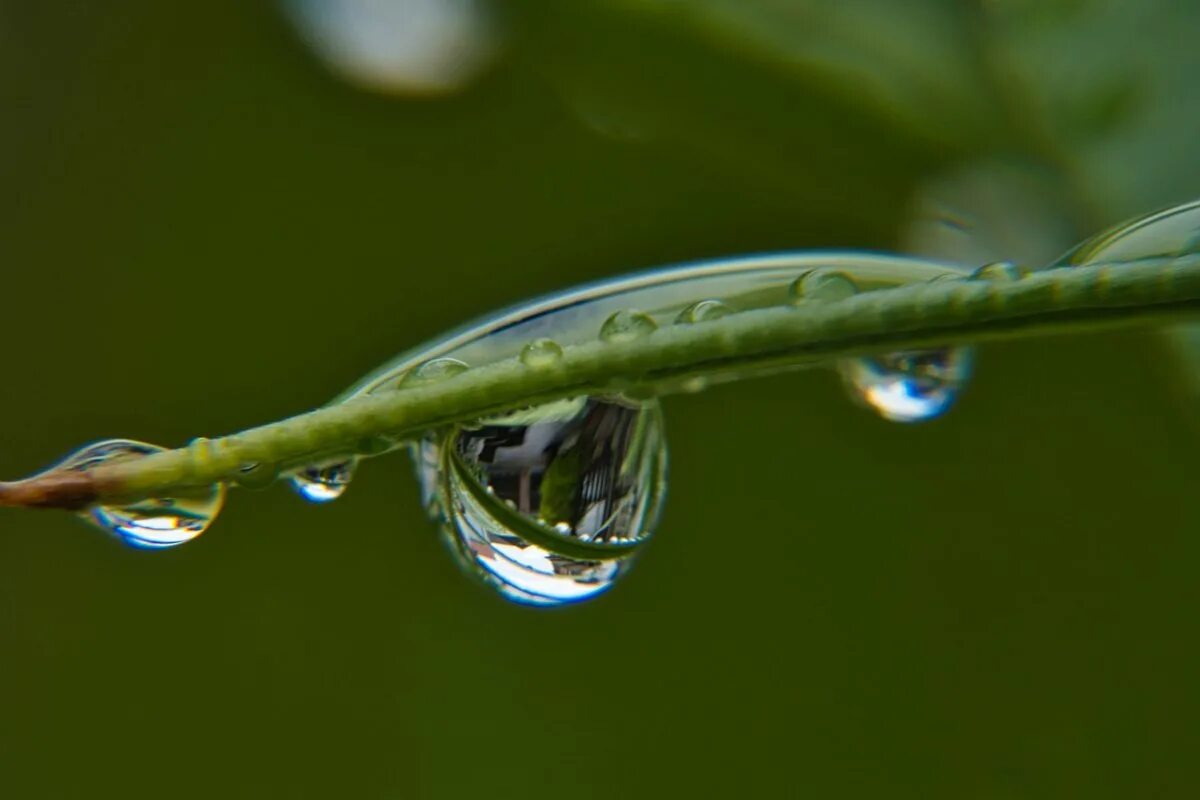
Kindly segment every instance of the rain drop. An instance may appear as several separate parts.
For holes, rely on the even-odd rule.
[[[466,372],[469,368],[467,364],[457,359],[451,358],[435,358],[420,364],[404,375],[398,384],[402,388],[411,388],[438,382]]]
[[[536,369],[549,367],[560,361],[563,355],[563,349],[558,343],[551,339],[542,337],[534,340],[524,346],[519,355],[520,361],[528,367]]]
[[[679,313],[675,320],[676,324],[692,324],[720,319],[732,313],[732,309],[720,300],[705,299],[692,304]]]
[[[813,269],[791,283],[791,294],[795,303],[814,302],[832,302],[849,298],[857,293],[858,289],[853,279],[844,272],[820,269]]]
[[[619,310],[608,317],[601,327],[599,335],[601,340],[612,343],[621,343],[635,340],[646,336],[654,332],[658,327],[656,322],[649,316],[641,312],[632,310]]]
[[[907,423],[925,421],[943,414],[954,402],[971,373],[973,358],[972,348],[957,347],[924,351],[899,353],[845,360],[839,364],[840,371],[852,395],[888,420]]]
[[[414,453],[424,496],[439,516],[446,538],[465,569],[513,601],[536,605],[557,605],[588,599],[606,590],[630,568],[637,548],[651,536],[665,490],[666,451],[658,404],[611,399],[582,398],[548,404],[485,421],[479,427],[425,440]]]
[[[291,478],[293,488],[307,501],[319,504],[330,502],[337,499],[343,495],[351,480],[357,465],[356,458],[323,465],[306,467]]]
[[[1013,282],[1024,278],[1028,273],[1025,269],[1011,262],[993,262],[982,266],[971,273],[970,278],[974,280],[985,280],[999,282]]]
[[[80,516],[97,527],[117,537],[125,544],[138,549],[153,550],[170,548],[194,539],[206,530],[221,510],[226,490],[221,483],[177,490],[169,497],[151,498],[125,504],[95,504],[80,512]],[[111,461],[142,457],[165,450],[158,446],[130,440],[116,439],[98,442],[83,448],[70,456],[54,469],[85,471]]]

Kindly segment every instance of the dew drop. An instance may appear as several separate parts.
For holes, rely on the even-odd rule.
[[[857,293],[858,289],[853,279],[844,272],[820,269],[815,269],[807,272],[792,283],[790,290],[794,302],[832,302],[849,298]]]
[[[1122,224],[1089,239],[1072,249],[1050,266],[1078,266],[1096,263],[1125,263],[1144,259],[1177,257],[1200,251],[1200,201],[1193,202],[1153,213]]]
[[[665,490],[666,451],[659,407],[655,402],[640,404],[614,399],[582,398],[548,404],[486,421],[479,427],[425,440],[414,453],[426,503],[438,513],[447,540],[465,569],[512,601],[536,605],[558,605],[588,599],[606,590],[630,568],[638,547],[651,536]]]
[[[649,316],[641,312],[633,310],[619,310],[609,316],[602,324],[599,335],[601,340],[612,343],[619,343],[631,341],[644,337],[654,332],[658,327],[656,322]]]
[[[519,355],[520,361],[528,367],[538,369],[549,367],[560,361],[563,355],[563,349],[557,342],[548,338],[539,338],[530,342],[523,347]]]
[[[301,497],[310,502],[320,504],[330,502],[342,496],[352,479],[357,463],[357,458],[327,464],[310,466],[292,476],[291,481],[293,487]]]
[[[278,469],[275,464],[251,463],[242,466],[234,477],[234,480],[240,487],[253,490],[263,489],[272,484],[278,477]]]
[[[973,350],[964,346],[924,351],[897,353],[879,356],[850,359],[840,362],[839,369],[852,395],[887,419],[898,422],[918,422],[938,417],[950,408],[970,375],[973,361]]]
[[[732,309],[724,303],[718,300],[707,299],[691,304],[678,315],[674,321],[678,324],[692,324],[720,319],[732,313]]]
[[[114,535],[127,545],[138,549],[153,550],[170,548],[194,539],[209,527],[222,508],[225,491],[223,484],[217,483],[212,485],[175,490],[170,497],[144,499],[126,504],[95,504],[80,512],[81,517],[102,530]],[[165,449],[157,446],[131,440],[116,439],[98,442],[83,448],[70,456],[54,469],[85,471],[111,461],[143,457]]]
[[[973,280],[983,280],[999,282],[1012,282],[1022,279],[1028,274],[1025,269],[1011,262],[993,262],[977,268],[969,277]]]
[[[417,366],[403,376],[399,383],[400,388],[411,388],[436,383],[466,372],[469,368],[467,364],[457,359],[445,357],[432,359]]]

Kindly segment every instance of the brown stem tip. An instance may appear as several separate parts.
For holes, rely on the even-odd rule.
[[[88,472],[63,470],[49,472],[16,482],[0,482],[0,506],[58,509],[72,511],[77,511],[95,502],[98,496],[96,481]]]

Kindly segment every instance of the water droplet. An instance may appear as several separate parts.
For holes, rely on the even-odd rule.
[[[851,393],[886,419],[899,422],[919,422],[939,416],[951,407],[971,373],[974,351],[970,348],[957,347],[933,350],[848,359],[838,365]]]
[[[649,316],[641,312],[633,310],[619,310],[610,315],[604,322],[599,333],[600,339],[606,342],[616,343],[627,342],[644,337],[654,332],[658,327],[656,322]]]
[[[563,355],[563,349],[558,343],[551,339],[542,337],[534,340],[525,345],[522,349],[519,357],[522,363],[531,368],[545,368],[553,365],[560,361]]]
[[[103,530],[116,536],[124,543],[134,548],[152,550],[170,548],[194,539],[207,529],[223,507],[225,488],[221,483],[175,490],[170,497],[144,499],[124,504],[96,504],[79,513],[81,517]],[[116,439],[98,442],[83,448],[70,456],[55,468],[84,471],[114,460],[138,458],[163,451],[161,447],[136,441]]]
[[[853,279],[844,272],[821,269],[815,269],[809,271],[793,282],[791,292],[794,302],[832,302],[849,298],[857,293],[858,289]]]
[[[1029,273],[1025,269],[1011,262],[994,262],[981,266],[971,273],[970,278],[974,280],[986,280],[998,282],[1013,282],[1023,278]]]
[[[588,599],[604,591],[630,567],[637,548],[652,534],[665,488],[665,448],[659,407],[655,403],[637,404],[611,399],[584,398],[553,403],[485,421],[480,427],[426,440],[417,450],[416,459],[424,497],[435,497],[446,537],[465,567],[510,600],[539,605],[555,605]]]
[[[320,504],[330,502],[342,496],[352,479],[357,463],[357,459],[349,459],[343,461],[305,468],[291,478],[293,488],[307,501]]]
[[[720,319],[732,313],[732,309],[720,300],[706,299],[692,304],[679,313],[675,320],[676,324],[692,324]]]
[[[1200,251],[1200,200],[1188,203],[1143,216],[1110,229],[1083,242],[1058,259],[1052,266],[1078,266],[1095,263],[1122,263],[1155,258],[1171,258]]]
[[[435,358],[420,364],[404,375],[398,385],[403,388],[409,388],[426,385],[444,380],[466,372],[469,368],[467,364],[455,358],[441,357],[443,358]]]
[[[273,464],[262,464],[256,463],[243,465],[234,477],[235,481],[240,487],[253,490],[263,489],[272,484],[278,477],[278,468]]]

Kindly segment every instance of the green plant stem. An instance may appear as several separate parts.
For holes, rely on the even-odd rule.
[[[443,426],[570,396],[608,394],[663,394],[697,386],[697,381],[729,380],[858,355],[1161,322],[1200,313],[1200,254],[1181,257],[1044,270],[1014,281],[947,279],[860,294],[843,300],[749,311],[698,324],[671,326],[623,343],[597,341],[568,347],[556,364],[534,368],[514,358],[479,366],[436,383],[387,392],[320,409],[218,439],[198,439],[186,447],[131,460],[103,463],[85,472],[52,470],[22,481],[0,484],[0,505],[77,509],[101,500],[162,496],[177,488],[235,480],[247,465],[262,464],[286,472],[316,461],[371,451],[381,436],[395,442]]]

